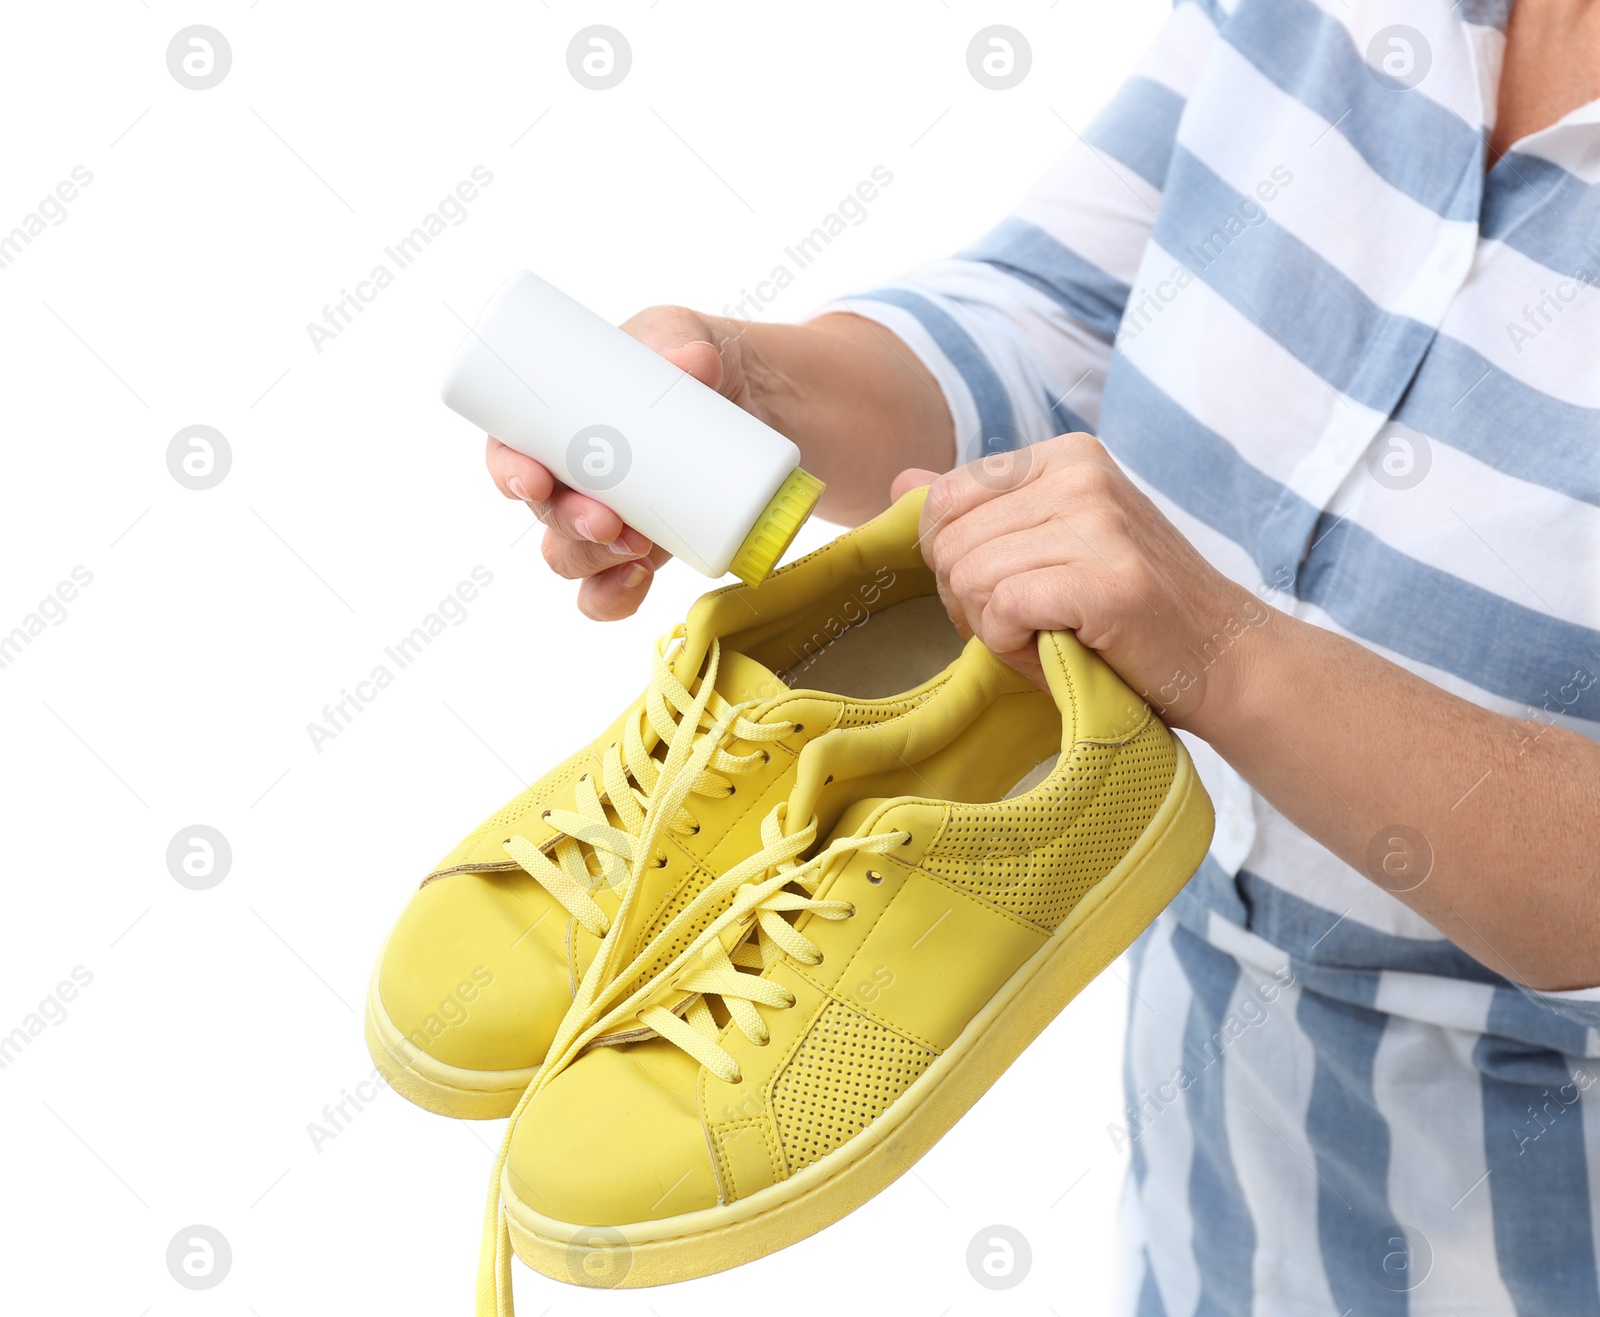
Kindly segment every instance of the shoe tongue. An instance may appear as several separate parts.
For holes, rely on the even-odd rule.
[[[764,665],[744,654],[725,648],[720,651],[717,675],[713,684],[715,691],[730,703],[742,703],[754,700],[767,700],[779,695],[788,693],[789,687],[773,672]]]
[[[843,812],[828,832],[828,840],[854,835],[862,829],[871,815],[888,801],[889,797],[869,797],[852,802]]]

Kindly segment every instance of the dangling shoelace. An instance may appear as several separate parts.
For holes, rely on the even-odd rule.
[[[623,895],[649,862],[667,829],[694,831],[697,825],[684,806],[690,794],[720,794],[716,788],[730,785],[722,774],[745,771],[763,760],[766,750],[743,756],[730,755],[722,746],[730,736],[750,741],[775,740],[796,730],[793,723],[758,724],[744,716],[756,701],[731,705],[713,689],[721,653],[715,638],[697,691],[692,697],[673,674],[664,657],[671,643],[686,633],[680,625],[658,643],[644,711],[658,735],[667,739],[668,753],[658,767],[645,750],[635,719],[630,721],[623,744],[630,772],[637,763],[650,780],[634,776],[643,790],[639,793],[612,771],[616,747],[609,749],[605,760],[607,796],[626,826],[636,819],[636,830],[620,835],[601,810],[597,824],[598,792],[593,806],[580,794],[580,812],[552,811],[548,821],[564,830],[554,847],[560,861],[562,841],[579,839],[565,825],[571,820],[600,859],[601,877],[591,876],[579,852],[580,873],[566,860],[559,866],[530,844],[512,855],[577,917],[582,909],[603,937],[608,927],[591,894],[602,880]],[[499,1186],[517,1119],[542,1083],[537,1079],[527,1088],[508,1122],[491,1177],[475,1295],[476,1317],[513,1317],[512,1249]],[[569,1021],[583,1014],[578,1003],[592,1003],[603,994],[606,955],[595,955],[551,1049],[552,1056],[565,1049]],[[713,883],[685,909],[702,910],[709,894],[722,892],[721,884]],[[816,830],[813,824],[800,847],[808,845]],[[674,724],[668,703],[682,714]],[[541,1079],[555,1071],[548,1063],[541,1071]],[[702,733],[701,724],[709,715],[712,725]],[[577,899],[580,890],[593,910]],[[762,841],[769,841],[765,822]]]
[[[619,896],[644,860],[658,862],[654,849],[663,831],[692,836],[699,826],[684,802],[689,795],[724,796],[733,788],[728,778],[765,763],[766,750],[733,756],[720,746],[727,735],[752,743],[777,740],[792,730],[792,723],[761,724],[741,715],[748,704],[732,705],[713,689],[721,649],[713,638],[707,668],[694,695],[679,681],[665,657],[672,644],[687,635],[681,623],[656,643],[652,675],[639,716],[628,719],[621,743],[612,743],[602,758],[600,787],[586,773],[575,785],[575,809],[551,808],[541,816],[559,835],[544,849],[518,834],[503,843],[508,855],[547,890],[588,933],[603,938],[609,923],[593,896],[603,883]],[[678,783],[706,716],[719,732],[675,797],[673,809],[650,811],[650,801],[664,782]],[[669,749],[664,761],[658,763],[646,747],[642,730],[646,723]],[[648,818],[658,823],[648,845],[639,845]],[[594,856],[600,873],[591,872],[585,849]],[[608,802],[620,825],[605,810]]]
[[[611,983],[624,985],[653,952],[714,910],[718,912],[705,929],[655,977],[606,1010],[594,963],[550,1049],[549,1060],[514,1110],[492,1174],[475,1296],[477,1317],[514,1317],[509,1228],[500,1196],[500,1183],[516,1122],[534,1095],[594,1038],[636,1019],[725,1079],[740,1082],[736,1062],[716,1041],[719,1031],[705,998],[714,994],[722,1000],[738,1028],[753,1042],[767,1037],[757,1005],[784,1010],[796,1004],[789,993],[760,974],[782,955],[812,966],[820,960],[819,950],[784,917],[807,909],[829,920],[847,918],[855,912],[849,902],[817,899],[813,893],[833,860],[854,851],[884,853],[904,843],[904,832],[840,838],[806,860],[798,859],[816,840],[817,819],[792,834],[783,835],[788,806],[779,803],[761,822],[762,848],[727,871],[683,908]],[[675,809],[697,769],[695,760],[711,753],[702,743],[654,804],[653,812]],[[662,1005],[641,1005],[664,978],[691,996],[682,1018]],[[739,936],[739,929],[755,928],[755,941]]]

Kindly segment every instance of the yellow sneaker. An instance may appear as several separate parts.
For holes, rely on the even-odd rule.
[[[636,876],[639,886],[627,926],[605,945],[620,965],[652,939],[664,963],[699,930],[673,917],[713,876],[760,847],[760,821],[792,788],[798,756],[808,743],[838,727],[867,726],[895,718],[928,697],[962,649],[916,544],[920,491],[872,521],[775,574],[757,590],[736,585],[707,594],[656,650],[649,687],[593,743],[572,755],[476,828],[427,875],[389,936],[370,984],[365,1019],[367,1044],[380,1071],[397,1092],[432,1112],[470,1118],[506,1117],[537,1073],[555,1031]],[[671,807],[655,810],[647,837],[646,808],[668,781],[678,784]]]
[[[762,821],[760,846],[702,890],[606,985],[586,981],[510,1127],[490,1202],[478,1296],[480,1315],[510,1312],[509,1250],[552,1279],[593,1286],[646,1286],[698,1277],[757,1258],[823,1229],[886,1187],[947,1131],[1058,1012],[1158,915],[1202,861],[1212,835],[1212,806],[1181,743],[1109,668],[1068,634],[1047,633],[1038,642],[1050,690],[1039,692],[973,640],[937,694],[894,722],[819,739],[801,751],[792,794]]]

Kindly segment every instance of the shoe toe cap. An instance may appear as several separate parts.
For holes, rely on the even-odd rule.
[[[695,1094],[699,1064],[663,1039],[599,1048],[577,1059],[530,1102],[518,1119],[508,1155],[506,1188],[543,1217],[576,1225],[619,1226],[660,1219],[715,1206],[719,1197]]]
[[[572,996],[565,951],[566,912],[531,879],[519,873],[455,873],[428,883],[415,894],[389,938],[378,969],[378,998],[394,1029],[413,1046],[445,1065],[480,1071],[512,1070],[539,1065]]]

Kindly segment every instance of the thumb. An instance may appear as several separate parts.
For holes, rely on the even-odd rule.
[[[891,485],[891,501],[896,501],[910,491],[916,488],[932,484],[937,479],[939,473],[921,468],[907,468],[895,477]]]
[[[712,389],[720,391],[724,373],[721,355],[718,349],[713,343],[703,340],[695,340],[680,345],[658,349],[661,356]]]

